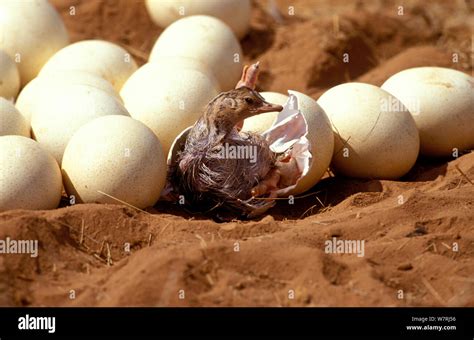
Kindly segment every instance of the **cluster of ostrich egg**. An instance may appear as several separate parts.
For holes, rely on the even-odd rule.
[[[47,0],[0,0],[0,212],[11,209],[49,209],[58,207],[62,195],[73,196],[76,203],[110,203],[125,202],[139,208],[151,206],[158,200],[165,185],[167,160],[170,149],[178,135],[199,118],[206,104],[220,92],[231,90],[239,80],[243,67],[240,41],[249,30],[251,0],[146,0],[145,5],[153,21],[164,29],[157,39],[147,60],[140,68],[126,47],[102,40],[85,40],[72,43],[60,15]],[[292,194],[302,193],[315,185],[323,176],[329,166],[342,175],[364,178],[397,178],[407,173],[417,159],[419,151],[426,156],[447,156],[456,148],[462,150],[474,147],[473,78],[463,73],[449,69],[433,68],[418,68],[401,72],[389,78],[381,88],[362,83],[348,83],[333,87],[316,100],[302,93],[290,91],[297,99],[308,128],[307,137],[312,155],[309,170],[299,181]],[[244,122],[243,130],[261,133],[272,125],[278,113],[272,112],[249,118]],[[277,104],[285,104],[289,95],[263,91],[262,96],[268,101]],[[416,103],[416,112],[412,110],[413,98]]]
[[[139,208],[151,206],[158,200],[165,185],[167,156],[171,143],[181,131],[195,122],[205,105],[221,91],[232,89],[240,77],[242,52],[239,40],[249,29],[250,1],[148,1],[146,5],[153,20],[165,29],[156,42],[148,61],[140,69],[126,47],[102,40],[85,40],[72,43],[60,15],[47,0],[0,0],[0,199],[0,211],[11,209],[45,209],[57,207],[62,195],[74,196],[74,202],[128,203]],[[179,8],[178,15],[173,15],[172,7]]]
[[[301,110],[308,122],[308,135],[313,151],[313,163],[307,179],[301,180],[310,187],[318,181],[329,165],[335,173],[350,177],[370,179],[397,179],[408,173],[420,155],[427,157],[457,157],[461,151],[474,148],[474,78],[462,72],[451,69],[436,67],[419,67],[402,71],[392,76],[380,87],[368,84],[355,82],[342,84],[329,89],[321,95],[312,109],[302,105]],[[258,132],[268,129],[276,118],[277,112],[247,118],[242,129]],[[326,139],[325,122],[322,118],[311,120],[311,116],[320,111],[328,120],[334,135],[333,143]],[[286,96],[279,93],[265,92],[261,94],[268,100],[283,104],[286,100]],[[299,93],[298,97],[304,104],[315,100]],[[304,184],[303,191],[309,189]],[[329,158],[324,155],[331,153]]]

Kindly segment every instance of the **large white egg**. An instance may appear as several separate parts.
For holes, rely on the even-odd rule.
[[[162,144],[163,149],[166,155],[171,145],[180,132],[189,126],[194,124],[203,112],[207,103],[219,93],[219,87],[213,78],[197,70],[190,68],[165,69],[152,63],[147,63],[135,72],[124,85],[120,93],[125,105],[131,116],[147,125],[158,137]]]
[[[242,129],[244,131],[249,131],[258,133],[262,133],[271,127],[273,123],[277,117],[279,112],[275,111],[261,114],[245,119]],[[284,105],[288,101],[288,96],[280,93],[274,92],[261,92],[262,97],[268,102],[274,104]]]
[[[21,85],[23,86],[36,76],[42,67],[53,54],[68,44],[69,40],[67,32],[63,22],[60,16],[54,8],[47,0],[31,0],[27,1],[19,0],[0,0],[0,49],[5,50],[16,63],[20,73]]]
[[[58,84],[49,87],[50,92],[46,93],[37,101],[32,109],[32,117],[31,121],[32,133],[33,138],[39,142],[45,149],[51,153],[60,164],[66,146],[69,140],[76,131],[84,124],[98,117],[109,115],[129,115],[127,111],[120,101],[115,97],[106,92],[94,87],[83,85],[66,85]]]
[[[166,160],[159,141],[155,134],[142,123],[129,117],[121,116],[108,116],[93,120],[79,129],[71,139],[65,151],[62,166],[62,171],[66,190],[69,195],[74,195],[79,202],[91,203],[95,202],[120,204],[120,202],[106,195],[108,195],[139,208],[144,208],[154,205],[158,199],[165,184],[166,176]]]
[[[18,69],[16,64],[8,54],[4,51],[0,50],[0,96],[9,99],[15,99],[19,91],[20,85],[20,77]],[[0,43],[0,49],[1,47],[1,41]]]
[[[16,106],[23,116],[29,121],[31,121],[32,112],[33,112],[36,105],[35,103],[43,97],[48,95],[52,91],[54,91],[54,87],[72,85],[86,85],[106,92],[110,95],[122,101],[119,95],[108,81],[101,77],[87,72],[79,71],[51,71],[46,74],[42,74],[32,80],[23,88],[18,97],[16,102]]]
[[[62,186],[62,182],[61,173],[58,165],[54,158],[37,143],[31,139],[21,136],[2,136],[0,139],[0,211],[19,209],[29,209],[33,210],[52,209],[56,208],[59,204],[61,198]]]
[[[447,68],[433,67],[419,67],[402,71],[392,76],[381,87],[395,96],[410,109],[419,131],[421,144],[419,153],[429,156],[450,156],[456,151],[474,148],[474,78],[462,72]]]
[[[419,151],[419,135],[414,121],[410,113],[399,100],[380,88],[372,85],[361,83],[346,83],[327,90],[316,102],[324,109],[332,124],[335,135],[335,145],[332,166],[337,173],[347,176],[361,178],[394,179],[401,177],[409,171],[416,161]]]
[[[18,135],[30,138],[30,125],[27,121],[14,106],[13,103],[1,97],[0,98],[0,136],[11,135]]]
[[[228,26],[220,20],[213,17],[201,15],[195,15],[181,19],[168,26],[162,33],[157,40],[150,55],[149,61],[153,62],[158,58],[163,56],[174,57],[184,57],[193,58],[204,64],[213,71],[216,78],[219,82],[221,89],[225,91],[234,88],[240,78],[242,69],[241,58],[242,60],[242,51],[239,42],[236,37]]]
[[[121,89],[122,85],[137,68],[137,64],[129,53],[121,47],[113,43],[101,40],[83,40],[70,45],[60,50],[51,57],[41,70],[41,75],[45,74],[52,71],[79,71],[88,72],[99,76],[109,81],[114,87],[117,92]]]
[[[182,69],[191,69],[199,71],[205,74],[218,84],[218,82],[214,74],[209,65],[198,60],[190,57],[176,56],[172,57],[168,56],[158,56],[154,58],[152,65],[154,70],[163,69],[167,70]]]
[[[145,4],[150,15],[154,23],[161,27],[165,28],[175,21],[185,16],[200,15],[207,15],[215,17],[226,23],[233,31],[239,39],[244,37],[248,31],[250,23],[251,7],[250,0],[207,0],[203,1],[189,0],[146,0]]]

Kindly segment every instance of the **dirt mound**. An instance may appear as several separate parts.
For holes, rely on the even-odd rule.
[[[13,306],[171,306],[427,306],[431,305],[474,306],[474,153],[468,153],[457,159],[432,161],[420,159],[414,169],[400,181],[358,180],[328,176],[303,197],[297,197],[294,204],[282,200],[261,220],[217,223],[201,215],[193,215],[172,204],[160,203],[144,212],[123,206],[86,204],[45,211],[8,211],[0,214],[0,238],[39,240],[39,256],[34,258],[29,255],[0,255],[0,305]],[[379,85],[392,74],[409,67],[427,65],[450,66],[470,73],[467,15],[471,19],[474,11],[461,2],[433,1],[429,3],[408,1],[402,16],[395,1],[272,1],[260,0],[253,3],[252,29],[242,42],[245,61],[261,60],[263,72],[260,87],[268,91],[298,90],[317,97],[324,89],[351,79]],[[125,0],[104,1],[54,0],[64,19],[73,40],[100,38],[122,44],[143,64],[161,29],[154,26],[148,17],[142,2]],[[353,254],[326,254],[326,242],[333,239],[365,240],[364,257]],[[452,63],[453,52],[459,56],[459,63]],[[348,53],[349,63],[344,62],[344,53]]]
[[[2,305],[59,305],[63,306],[166,305],[188,306],[207,305],[270,305],[274,306],[309,305],[364,306],[383,305],[448,305],[457,306],[472,305],[473,284],[474,231],[472,227],[474,216],[474,185],[467,180],[474,177],[474,154],[470,153],[446,164],[419,164],[404,182],[329,178],[320,183],[317,195],[304,198],[290,214],[279,216],[277,211],[259,221],[221,223],[155,212],[160,205],[146,213],[123,206],[88,204],[41,212],[15,211],[0,214],[0,238],[39,240],[40,255],[34,260],[28,255],[4,255],[0,263],[2,298]],[[325,241],[332,238],[366,241],[364,256],[325,254]],[[404,299],[398,299],[399,289],[404,291]],[[288,210],[287,203],[281,203],[279,207]],[[71,289],[76,296],[70,300]]]

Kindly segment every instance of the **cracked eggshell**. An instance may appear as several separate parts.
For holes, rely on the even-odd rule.
[[[334,147],[334,136],[330,122],[323,109],[319,106],[315,100],[306,95],[296,91],[287,91],[297,97],[300,112],[303,114],[308,125],[308,132],[306,136],[310,145],[310,150],[312,154],[311,162],[307,174],[301,178],[295,188],[288,194],[293,195],[300,194],[308,190],[318,183],[328,168],[332,159]],[[176,160],[179,151],[183,149],[190,128],[187,128],[176,138],[168,155],[168,164],[173,164]],[[272,126],[278,112],[270,114],[275,118],[268,119],[266,117],[259,122],[254,120],[251,124],[259,129],[251,129],[247,123],[248,119],[245,120],[243,130],[261,133],[265,131]],[[282,94],[273,92],[262,92],[261,94],[268,102],[276,104],[284,105],[289,97]],[[264,117],[267,113],[253,117]]]
[[[222,21],[213,17],[202,15],[197,15],[179,19],[164,30],[155,43],[150,55],[149,62],[153,63],[158,58],[163,56],[172,57],[183,57],[192,58],[204,64],[212,70],[222,90],[226,91],[234,88],[240,78],[242,69],[241,59],[242,57],[242,50],[239,42],[230,28]]]
[[[308,128],[307,138],[310,144],[310,151],[312,155],[310,166],[307,174],[300,179],[295,189],[292,190],[291,194],[296,195],[304,192],[308,190],[318,183],[328,169],[332,159],[334,147],[334,136],[330,122],[325,112],[315,100],[305,94],[295,91],[287,91],[291,94],[295,95],[298,100],[299,109],[305,118]]]
[[[62,189],[62,182],[60,169],[53,157],[36,142],[28,138],[21,136],[1,136],[0,142],[0,211],[19,209],[29,209],[33,210],[54,209],[59,205]]]
[[[419,67],[402,71],[392,76],[381,87],[395,96],[410,109],[419,131],[421,144],[420,153],[427,156],[451,156],[456,148],[458,151],[474,148],[474,78],[462,72],[452,69],[436,67]]]
[[[201,15],[207,15],[215,17],[226,23],[233,31],[239,39],[243,38],[248,31],[250,23],[251,7],[250,0],[208,0],[204,1],[188,0],[145,0],[146,8],[154,23],[164,28],[184,16]]]
[[[64,184],[68,195],[74,195],[79,202],[90,203],[96,202],[117,204],[117,201],[98,192],[101,191],[105,193],[139,208],[144,208],[154,205],[158,199],[165,184],[167,170],[165,157],[159,141],[155,134],[141,122],[125,116],[107,116],[93,120],[79,129],[70,140],[65,151],[62,166]]]
[[[20,85],[20,77],[18,69],[16,64],[6,52],[0,49],[0,96],[9,99],[16,98],[19,91]]]
[[[15,107],[12,102],[0,97],[0,136],[13,135],[18,135],[30,138],[30,124],[26,120]]]
[[[190,68],[167,69],[149,62],[136,71],[124,85],[120,93],[125,105],[131,116],[147,125],[157,136],[162,144],[163,149],[166,155],[175,138],[187,127],[194,124],[201,115],[207,103],[221,91],[213,78],[200,71]]]
[[[273,123],[277,117],[279,112],[275,111],[257,115],[249,118],[245,119],[242,129],[244,131],[250,131],[262,134],[264,132],[271,127]],[[288,96],[280,93],[274,92],[261,92],[262,97],[268,102],[275,104],[283,105],[288,101]]]
[[[54,87],[71,85],[86,85],[104,91],[118,99],[121,103],[122,100],[118,93],[114,89],[110,82],[96,75],[81,71],[52,71],[46,74],[41,75],[29,82],[21,91],[16,102],[16,106],[25,119],[30,122],[32,114],[36,105],[35,103],[50,92],[54,91]]]
[[[294,195],[302,193],[308,190],[316,184],[322,177],[329,167],[332,158],[334,147],[334,139],[331,125],[329,120],[323,109],[317,103],[314,99],[302,93],[295,91],[287,91],[291,94],[294,94],[298,100],[299,109],[305,118],[308,128],[307,138],[310,144],[310,150],[312,154],[311,164],[308,172],[298,183],[296,187],[290,194]],[[243,128],[244,131],[251,131],[261,133],[270,128],[278,115],[278,112],[271,112],[251,117],[245,120]],[[288,99],[288,96],[274,92],[262,92],[261,94],[267,102],[284,105]]]
[[[51,153],[60,164],[66,146],[69,140],[76,131],[84,124],[98,117],[110,115],[120,115],[129,116],[128,112],[119,100],[106,92],[94,87],[83,85],[69,85],[57,84],[50,87],[48,92],[34,103],[35,105],[32,109],[32,117],[31,121],[32,133],[33,138],[39,142],[43,147]]]
[[[395,179],[401,177],[409,171],[416,161],[419,150],[419,135],[414,121],[409,111],[394,97],[384,90],[372,85],[361,83],[346,83],[327,90],[316,102],[324,109],[332,124],[335,136],[335,143],[332,167],[338,173],[350,177],[362,178]]]
[[[47,0],[32,0],[28,1],[6,0],[0,0],[0,43],[1,49],[7,52],[13,60],[18,61],[17,66],[19,70],[21,81],[21,86],[23,86],[36,76],[42,67],[54,53],[68,44],[69,40],[65,26],[60,16],[54,8]]]
[[[53,71],[80,71],[92,73],[105,79],[111,83],[117,92],[120,90],[123,84],[138,67],[131,55],[123,48],[113,43],[101,40],[85,40],[77,42],[66,47],[55,53],[42,68],[40,74],[43,75]]]

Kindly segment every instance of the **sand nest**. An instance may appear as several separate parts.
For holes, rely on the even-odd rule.
[[[429,305],[474,306],[474,153],[468,153],[455,160],[419,161],[413,170],[400,181],[361,180],[327,177],[289,209],[287,201],[281,201],[261,221],[216,223],[199,215],[194,216],[171,205],[161,203],[145,212],[125,206],[84,204],[47,211],[11,211],[0,214],[0,239],[38,239],[41,255],[33,259],[28,255],[0,255],[0,306],[242,306],[424,306]],[[391,75],[405,68],[430,65],[452,67],[450,53],[459,53],[460,61],[455,67],[467,72],[473,72],[468,58],[470,29],[464,26],[473,12],[462,3],[430,2],[430,6],[413,1],[406,7],[404,16],[398,16],[391,2],[369,1],[359,7],[355,16],[346,1],[318,1],[318,7],[303,1],[290,1],[296,8],[296,16],[268,15],[267,0],[254,3],[252,30],[243,42],[246,61],[261,60],[265,70],[259,84],[263,90],[285,92],[292,89],[317,97],[325,88],[353,79],[379,85]],[[52,1],[62,13],[73,39],[102,38],[116,42],[127,48],[143,63],[160,30],[151,23],[142,3],[129,1],[76,1],[57,0]],[[365,256],[325,254],[325,241],[334,238],[365,241]],[[350,64],[342,64],[333,56],[341,51],[348,51],[355,56]],[[70,4],[77,4],[76,17],[68,15]],[[287,8],[287,1],[277,1],[281,8]],[[452,251],[455,243],[460,251]]]

